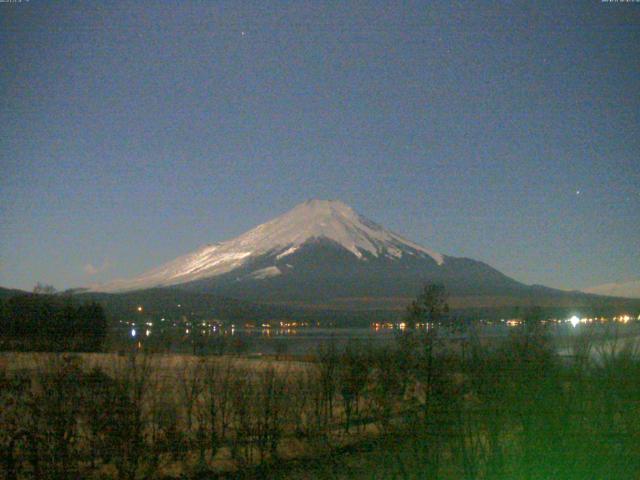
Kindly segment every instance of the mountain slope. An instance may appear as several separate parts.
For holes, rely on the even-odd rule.
[[[251,260],[246,265],[225,274],[192,282],[180,287],[216,293],[222,295],[268,302],[281,302],[294,301],[306,303],[322,303],[353,300],[362,303],[372,298],[389,297],[402,297],[401,303],[405,306],[409,298],[414,296],[426,282],[442,282],[452,294],[493,294],[497,292],[512,294],[528,288],[487,265],[470,259],[446,257],[440,266],[429,256],[407,253],[397,257],[364,253],[358,258],[338,244],[325,238],[318,238],[306,242],[293,253],[283,258],[274,253]],[[264,276],[255,274],[277,270],[277,275]]]
[[[19,295],[24,295],[29,293],[31,293],[24,290],[6,288],[2,287],[0,287],[0,299],[6,299]]]
[[[105,285],[92,286],[91,291],[118,293],[161,288],[200,293],[264,303],[274,303],[325,309],[403,309],[427,282],[443,283],[451,296],[452,304],[461,308],[482,307],[585,305],[604,298],[577,292],[566,292],[539,286],[525,285],[503,274],[485,263],[471,259],[446,256],[407,240],[358,214],[342,202],[311,200],[297,206],[288,212],[231,240],[203,247],[132,279],[115,281]]]
[[[422,257],[428,257],[438,265],[444,264],[444,256],[413,243],[361,216],[342,202],[311,200],[299,205],[292,210],[229,241],[208,245],[130,280],[118,280],[105,285],[93,286],[92,291],[121,292],[181,284],[222,275],[252,263],[265,255],[280,260],[293,254],[306,244],[316,239],[329,240],[340,246],[359,260],[365,256],[376,257],[400,258],[405,254]],[[282,272],[271,265],[262,269],[257,269],[252,273],[256,279],[278,275]]]
[[[583,290],[587,293],[619,297],[640,299],[640,280],[634,280],[634,281],[604,284]]]

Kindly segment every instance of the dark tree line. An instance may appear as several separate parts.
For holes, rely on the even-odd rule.
[[[0,299],[0,347],[4,350],[67,351],[93,351],[100,350],[107,332],[107,320],[102,306],[96,303],[76,303],[68,296],[35,293],[15,296],[4,300]]]

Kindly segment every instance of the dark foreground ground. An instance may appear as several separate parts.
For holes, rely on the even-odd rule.
[[[585,330],[559,349],[542,324],[514,329],[506,338],[489,342],[475,337],[459,342],[433,332],[410,332],[383,346],[350,340],[342,350],[331,344],[319,346],[313,360],[296,362],[238,356],[204,357],[149,354],[137,351],[126,354],[1,354],[0,359],[0,480],[125,479],[352,479],[533,480],[640,479],[640,359],[637,338],[614,329],[605,336],[599,331]]]

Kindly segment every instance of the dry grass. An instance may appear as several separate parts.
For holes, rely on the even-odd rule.
[[[290,372],[303,371],[308,368],[309,364],[305,362],[288,360],[277,360],[273,358],[258,358],[254,357],[229,355],[204,357],[180,354],[148,354],[151,369],[166,372],[176,372],[188,365],[197,363],[201,361],[225,363],[231,361],[236,368],[259,371],[272,368],[279,372]],[[114,353],[51,353],[29,352],[1,352],[0,357],[0,369],[5,369],[9,372],[16,371],[26,371],[43,367],[63,358],[74,357],[80,359],[84,368],[89,369],[98,367],[108,371],[118,366],[123,362],[127,361],[127,356]]]

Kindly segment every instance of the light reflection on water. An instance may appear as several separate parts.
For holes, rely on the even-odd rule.
[[[225,326],[218,325],[209,332],[205,328],[197,340],[206,351],[216,351],[216,344],[226,343],[225,351],[232,351],[242,342],[244,353],[255,354],[273,354],[278,352],[293,355],[315,354],[320,344],[331,342],[340,350],[350,341],[358,341],[366,345],[373,347],[392,343],[397,336],[404,334],[400,328],[351,327],[347,328],[310,327],[273,327],[269,328],[257,326],[250,328],[229,325]],[[547,325],[545,329],[554,343],[559,354],[563,356],[572,356],[573,340],[583,334],[589,332],[599,345],[610,344],[616,336],[637,341],[640,337],[640,321],[627,324],[605,324],[573,326],[569,323]],[[486,339],[501,339],[521,328],[505,324],[482,325],[477,323],[473,328],[473,335]],[[441,329],[439,334],[445,338],[459,341],[470,337],[469,331],[457,330],[449,332]],[[190,350],[189,346],[195,339],[188,334],[174,337],[176,349]],[[615,344],[616,348],[626,342],[621,341]],[[150,336],[155,338],[154,332]]]
[[[356,340],[372,346],[388,344],[403,333],[398,329],[348,328],[317,328],[283,329],[274,328],[270,329],[236,329],[234,334],[249,339],[248,352],[253,353],[274,354],[278,343],[286,343],[286,352],[291,354],[315,353],[319,344],[333,341],[338,349],[342,348],[350,341]],[[590,332],[594,339],[594,345],[609,344],[616,338],[620,337],[619,345],[627,343],[625,339],[630,339],[638,343],[640,336],[640,324],[633,325],[599,326],[591,328]],[[574,338],[586,333],[586,327],[581,331],[568,325],[551,325],[545,330],[555,345],[559,354],[567,356],[571,355],[571,346]],[[476,328],[474,333],[484,338],[504,338],[516,330],[505,325],[484,325]],[[469,332],[457,331],[440,335],[452,340],[463,340],[469,338]]]

